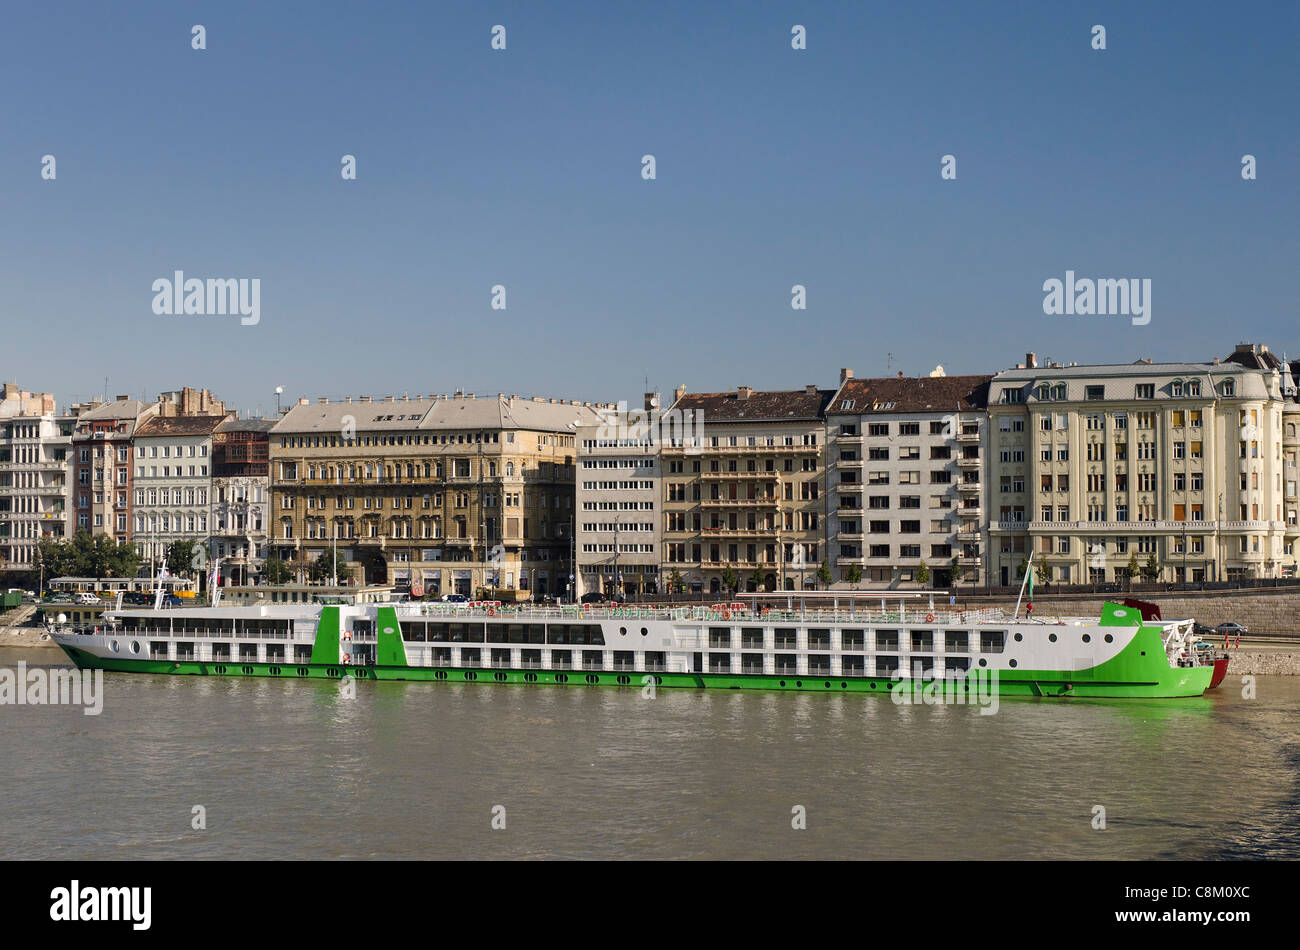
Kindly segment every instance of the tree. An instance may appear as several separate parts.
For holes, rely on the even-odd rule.
[[[817,571],[816,576],[817,580],[824,588],[829,586],[832,582],[833,578],[829,565],[828,559],[823,559]]]
[[[1158,579],[1160,572],[1160,568],[1156,560],[1155,554],[1153,551],[1149,556],[1146,563],[1141,570],[1142,576],[1149,581],[1154,581]]]
[[[962,568],[957,555],[953,555],[949,565],[950,569],[950,585],[956,587],[964,578]]]
[[[42,538],[37,545],[38,566],[42,566],[47,582],[50,578],[69,576],[77,576],[76,558],[69,539]]]
[[[750,576],[749,583],[754,591],[759,591],[763,589],[764,583],[764,576],[761,568],[756,567]]]
[[[1131,555],[1126,570],[1127,577],[1130,583],[1139,575],[1140,571],[1138,559],[1135,550]]]
[[[1050,584],[1053,576],[1053,569],[1041,555],[1036,570],[1038,579],[1045,585]]]
[[[69,576],[92,577],[135,577],[141,559],[128,542],[119,542],[107,535],[92,535],[83,529],[77,532],[72,539],[43,539],[38,544],[38,552],[48,577]]]
[[[311,564],[308,570],[308,574],[311,580],[318,583],[329,582],[336,576],[340,584],[346,583],[352,576],[352,571],[346,565],[342,557],[332,550],[328,550],[321,553]]]
[[[862,570],[860,566],[856,564],[851,564],[845,573],[845,580],[856,589],[862,578]]]
[[[930,571],[926,563],[923,559],[916,569],[915,576],[918,583],[923,586],[930,580]]]
[[[1021,563],[1018,565],[1016,575],[1018,579],[1023,578],[1027,572],[1028,566],[1028,559],[1022,559]]]
[[[164,554],[163,561],[168,571],[174,576],[183,576],[192,574],[195,569],[193,547],[193,542],[177,540],[167,546]]]
[[[682,576],[678,570],[674,569],[670,574],[668,580],[668,593],[676,593],[682,591],[683,580]]]
[[[724,570],[721,577],[721,581],[724,589],[734,592],[739,582],[739,577],[730,564]]]
[[[264,563],[263,574],[268,584],[279,585],[290,583],[292,573],[288,565],[282,560],[278,558],[267,558]]]

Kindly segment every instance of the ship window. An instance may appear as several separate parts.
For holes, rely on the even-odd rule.
[[[709,653],[709,672],[716,673],[723,673],[730,672],[730,658],[729,654],[721,653]]]
[[[914,651],[929,651],[933,650],[933,638],[930,631],[913,631],[911,635],[911,649]]]
[[[796,630],[793,628],[776,628],[774,632],[775,636],[775,645],[776,649],[796,649]]]
[[[731,630],[727,627],[709,627],[709,645],[711,649],[729,649],[731,645]]]
[[[875,635],[876,647],[876,651],[889,652],[896,652],[899,647],[898,630],[878,630]]]
[[[762,628],[742,628],[742,649],[763,649],[763,632]]]
[[[841,633],[841,649],[847,651],[861,651],[865,649],[865,635],[863,630],[843,630]]]
[[[876,669],[877,675],[885,676],[895,674],[899,668],[899,658],[895,656],[889,656],[885,657],[878,657],[876,661]]]
[[[796,672],[796,658],[794,654],[775,654],[775,672],[779,674],[787,673],[792,674]]]
[[[1004,651],[1005,647],[1005,631],[994,631],[992,632],[981,632],[980,637],[980,652],[985,653],[1000,653]]]
[[[865,662],[864,657],[858,656],[847,656],[842,658],[842,674],[846,676],[862,676],[865,671]]]
[[[945,635],[945,650],[948,652],[966,652],[968,649],[968,636],[966,631],[947,631]]]
[[[830,650],[830,629],[818,628],[808,630],[808,648],[818,650]]]

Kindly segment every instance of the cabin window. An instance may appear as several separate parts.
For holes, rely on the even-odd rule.
[[[829,650],[831,641],[829,629],[810,629],[808,632],[808,648],[811,650]]]
[[[731,645],[731,629],[727,627],[709,627],[709,646],[713,649],[729,649]]]
[[[551,668],[556,669],[565,670],[572,669],[572,651],[566,650],[550,650],[551,662]]]
[[[843,630],[841,633],[841,649],[845,651],[863,651],[865,648],[865,636],[863,630]]]
[[[912,651],[922,651],[927,652],[933,650],[933,637],[930,631],[913,631],[911,635],[911,647]]]
[[[792,628],[776,628],[774,632],[776,649],[795,649],[797,641],[796,629]]]
[[[876,674],[879,676],[892,676],[897,673],[899,666],[899,658],[896,656],[882,656],[876,658]]]
[[[947,631],[945,635],[945,651],[959,653],[968,651],[968,634],[964,631]]]
[[[846,656],[842,658],[842,674],[845,676],[860,676],[864,675],[865,669],[865,659],[861,656]]]
[[[730,673],[730,655],[725,653],[709,653],[709,672],[714,673]]]
[[[760,628],[744,628],[742,631],[742,649],[763,649],[764,643],[763,630]]]
[[[808,658],[809,675],[830,675],[831,670],[830,657],[828,654],[810,654]]]
[[[658,651],[647,651],[645,654],[645,669],[649,672],[661,672],[666,670],[666,653]]]
[[[882,652],[897,652],[899,647],[898,630],[877,630],[875,636],[876,646],[876,650]]]
[[[604,666],[604,656],[603,651],[584,650],[582,653],[583,670],[602,670]]]
[[[1005,631],[995,631],[991,632],[981,632],[980,637],[980,653],[1002,653],[1005,648]]]
[[[779,653],[775,655],[775,671],[779,674],[795,674],[797,667],[795,654],[781,654]]]

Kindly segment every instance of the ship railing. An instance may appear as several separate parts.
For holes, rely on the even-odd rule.
[[[919,604],[906,610],[840,609],[818,607],[805,609],[763,608],[758,611],[707,606],[681,607],[583,605],[582,609],[572,606],[537,606],[503,605],[496,607],[468,606],[464,604],[420,604],[399,610],[399,618],[431,617],[484,619],[493,617],[527,621],[592,620],[645,620],[715,622],[746,622],[874,626],[883,625],[940,625],[957,626],[1006,622],[1012,619],[1000,608],[979,608],[960,610],[943,607],[929,608]]]

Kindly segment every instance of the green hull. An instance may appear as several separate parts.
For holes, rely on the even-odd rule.
[[[643,687],[651,683],[662,688],[881,693],[897,689],[916,696],[915,702],[943,701],[944,681],[864,677],[717,673],[570,671],[432,667],[397,665],[355,666],[335,663],[279,664],[236,661],[174,661],[105,658],[64,645],[65,652],[79,668],[138,673],[339,680],[348,675],[359,680],[490,684]],[[1122,653],[1100,665],[1082,671],[1000,670],[994,680],[983,671],[971,671],[961,683],[963,694],[984,695],[1073,698],[1169,698],[1199,696],[1209,688],[1213,667],[1170,668],[1165,660],[1158,631],[1146,627]]]

